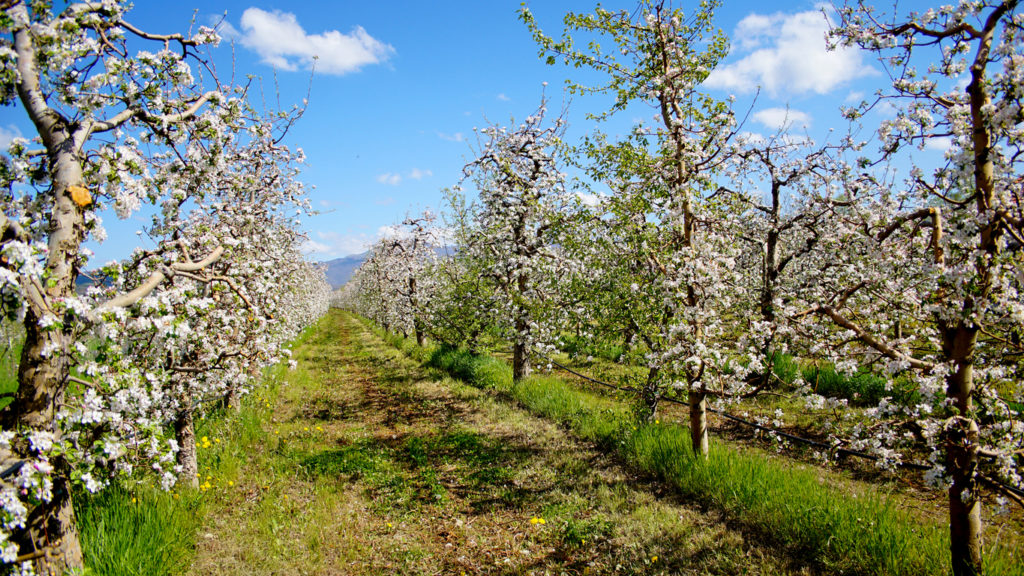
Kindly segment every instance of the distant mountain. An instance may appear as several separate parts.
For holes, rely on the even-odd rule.
[[[329,283],[335,290],[346,283],[352,276],[355,270],[364,263],[371,253],[368,251],[362,253],[343,257],[327,261],[320,263],[326,265],[326,275]],[[454,246],[441,246],[435,248],[435,253],[441,258],[452,256],[457,250]]]
[[[369,254],[369,251],[364,253],[347,256],[323,262],[326,266],[326,275],[332,289],[336,289],[346,283],[352,276],[355,270],[365,261]]]

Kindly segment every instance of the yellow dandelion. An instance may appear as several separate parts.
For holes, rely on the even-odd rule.
[[[228,484],[229,487],[233,487],[234,486],[234,482],[229,480],[227,484]]]
[[[658,558],[656,555],[651,558],[651,562],[657,562]]]

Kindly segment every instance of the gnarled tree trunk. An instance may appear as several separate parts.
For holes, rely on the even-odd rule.
[[[197,450],[194,427],[193,412],[190,408],[181,412],[175,421],[174,425],[176,437],[179,447],[177,455],[177,463],[181,468],[178,482],[198,489],[199,484],[198,475]]]

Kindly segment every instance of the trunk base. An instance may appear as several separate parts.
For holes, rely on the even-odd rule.
[[[179,483],[198,489],[199,485],[196,441],[194,427],[193,415],[191,411],[181,413],[175,423],[176,439],[179,445],[179,449],[176,459],[180,468],[178,479]]]
[[[53,474],[53,497],[51,501],[38,506],[30,512],[25,529],[19,532],[12,540],[19,545],[19,560],[30,562],[38,576],[63,576],[67,573],[80,573],[84,568],[83,558],[70,490],[70,484],[65,473]],[[63,470],[67,466],[61,465],[57,470]]]

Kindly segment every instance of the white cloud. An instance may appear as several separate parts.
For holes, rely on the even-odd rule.
[[[385,173],[377,176],[376,180],[381,183],[393,186],[396,186],[401,183],[402,179],[401,175],[393,173]]]
[[[740,142],[746,144],[761,145],[767,142],[767,140],[761,133],[747,131],[743,131],[737,134],[737,137]]]
[[[872,110],[879,118],[886,119],[891,119],[897,117],[898,109],[890,100],[882,100],[875,105]]]
[[[307,254],[322,253],[326,253],[330,252],[331,248],[329,245],[309,239],[306,239],[301,251]]]
[[[307,34],[293,14],[275,10],[271,13],[251,6],[242,15],[240,40],[241,44],[260,55],[263,62],[283,70],[292,71],[302,68],[309,69],[316,58],[316,71],[327,74],[340,75],[357,71],[364,66],[385,61],[394,53],[394,48],[372,37],[362,27],[357,26],[347,35],[333,29],[319,34]],[[225,26],[221,31],[227,35],[239,33],[229,26]]]
[[[737,25],[733,38],[740,52],[750,52],[739,60],[715,69],[705,82],[705,86],[744,93],[751,92],[760,87],[773,96],[801,94],[811,92],[824,95],[837,87],[856,78],[876,73],[874,69],[864,63],[861,51],[840,47],[833,51],[827,50],[825,36],[828,30],[828,22],[823,12],[812,10],[793,14],[776,13],[771,15],[750,14]]]
[[[925,148],[929,150],[933,150],[945,153],[947,151],[953,146],[953,142],[951,138],[947,137],[936,137],[927,139],[925,143]]]
[[[499,93],[496,98],[500,101],[504,101],[506,102],[512,100],[507,95],[503,93]]]
[[[441,132],[436,133],[440,139],[448,141],[459,142],[463,142],[465,138],[461,132],[457,132],[453,134],[449,134]]]
[[[425,170],[421,170],[415,167],[409,174],[409,178],[416,180],[420,180],[424,178],[430,177],[433,175],[431,170],[427,169]]]
[[[311,238],[306,241],[302,250],[309,255],[315,255],[317,259],[326,260],[365,252],[380,237],[362,233],[346,233],[315,231],[316,240]]]
[[[604,199],[603,195],[586,193],[581,191],[577,191],[576,195],[583,206],[594,208],[599,206]]]
[[[378,238],[396,238],[401,237],[407,233],[401,225],[395,224],[393,225],[386,225],[378,227],[377,234]]]
[[[14,124],[9,124],[6,126],[0,126],[0,153],[7,153],[8,149],[15,138],[21,138],[23,137],[19,129]]]
[[[767,108],[754,113],[752,117],[757,122],[772,130],[787,130],[790,128],[808,128],[811,124],[811,117],[807,114],[798,110],[783,108]]]

